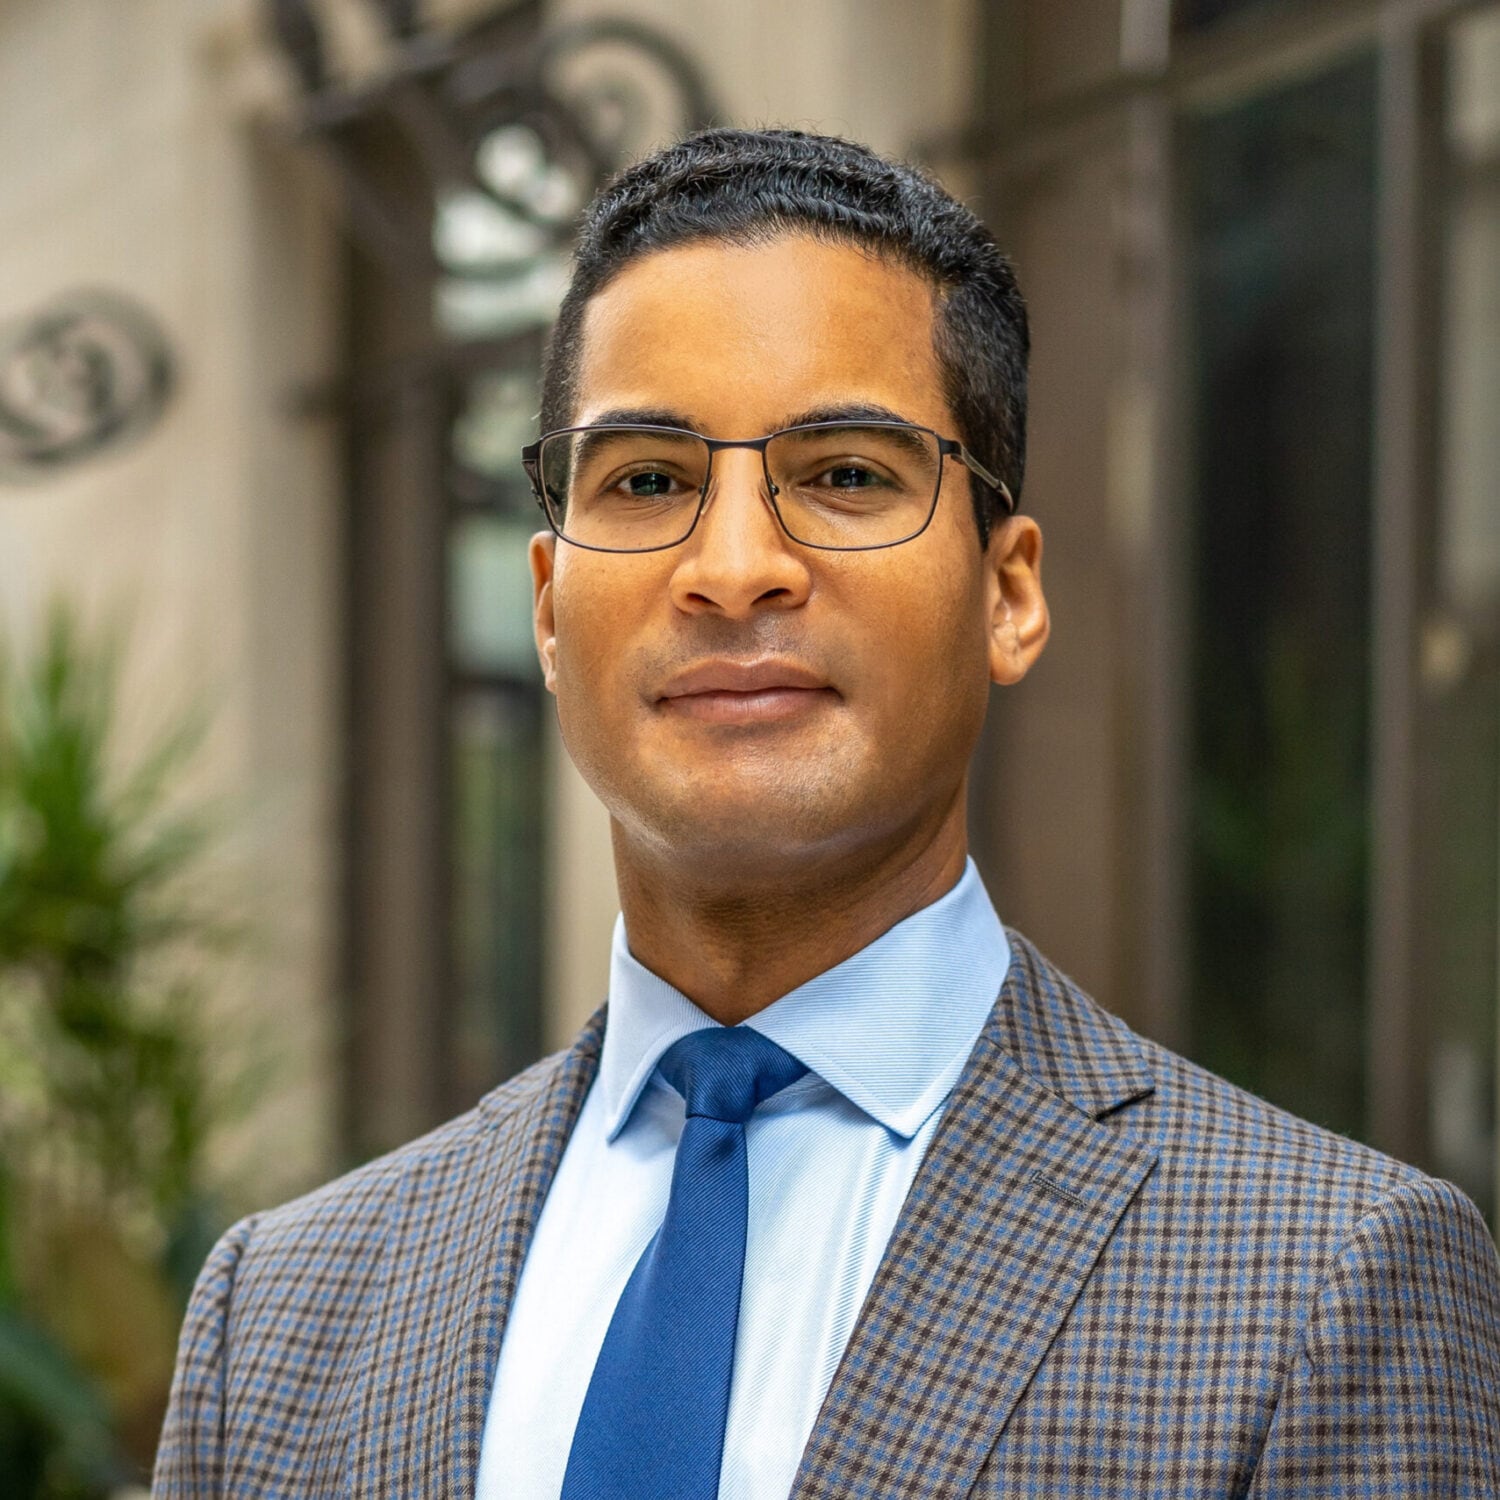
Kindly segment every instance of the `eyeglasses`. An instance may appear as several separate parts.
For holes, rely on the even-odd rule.
[[[1007,515],[1016,507],[1008,489],[958,442],[919,425],[893,421],[828,421],[793,426],[756,439],[718,440],[676,427],[630,424],[602,424],[556,430],[522,450],[522,462],[551,529],[563,540],[587,549],[609,552],[648,552],[678,546],[693,533],[712,491],[714,454],[742,447],[761,453],[767,498],[784,532],[797,543],[825,550],[869,550],[897,545],[918,536],[931,522],[940,492],[944,457],[954,457],[1001,497]]]

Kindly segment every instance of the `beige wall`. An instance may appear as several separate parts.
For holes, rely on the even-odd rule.
[[[0,486],[0,619],[23,637],[50,596],[62,593],[97,614],[125,606],[135,618],[126,709],[134,740],[184,702],[207,700],[215,709],[213,731],[189,792],[223,799],[230,830],[212,877],[223,901],[249,920],[253,942],[217,995],[227,1012],[249,1017],[273,1048],[275,1102],[227,1152],[246,1193],[259,1199],[315,1179],[332,1157],[331,973],[337,713],[335,471],[328,433],[291,413],[293,393],[329,372],[335,287],[331,227],[301,163],[251,122],[242,90],[240,33],[229,7],[184,0],[12,0],[0,10],[0,320],[22,318],[73,287],[103,287],[132,294],[162,322],[179,360],[179,387],[163,422],[130,448],[81,463],[39,486]]]

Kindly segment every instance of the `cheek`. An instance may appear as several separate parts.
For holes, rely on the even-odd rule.
[[[957,572],[944,557],[933,559],[920,557],[866,594],[882,602],[872,622],[882,643],[875,661],[879,681],[903,696],[910,712],[923,703],[941,703],[957,697],[988,694],[987,632],[983,588],[977,569]]]
[[[569,549],[566,556],[560,555],[554,578],[553,601],[559,694],[571,689],[572,695],[583,699],[596,693],[618,674],[611,671],[611,649],[617,648],[629,610],[630,592],[620,586],[626,581],[607,566],[612,560]]]
[[[609,600],[594,600],[592,595],[559,586],[555,602],[556,644],[554,689],[558,719],[565,743],[576,760],[592,761],[589,747],[597,740],[609,738],[610,703],[609,684],[620,676],[612,670],[607,653],[609,633],[603,626],[611,606]]]
[[[638,687],[631,670],[632,654],[649,641],[667,587],[656,569],[647,568],[646,559],[630,560],[569,549],[566,557],[560,551],[553,587],[557,711],[569,748],[581,749],[584,741],[616,743],[638,702]]]

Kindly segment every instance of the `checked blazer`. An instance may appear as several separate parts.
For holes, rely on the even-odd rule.
[[[919,1170],[801,1461],[793,1500],[1048,1500],[1500,1496],[1500,1265],[1479,1212],[1452,1187],[1283,1113],[1129,1031],[1012,933],[1013,966]],[[472,1496],[496,1355],[536,1217],[597,1066],[606,1014],[601,1010],[571,1048],[509,1081],[459,1120],[299,1201],[238,1223],[214,1249],[191,1300],[154,1480],[159,1499]]]

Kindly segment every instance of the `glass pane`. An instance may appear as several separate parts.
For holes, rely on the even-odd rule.
[[[463,405],[454,422],[451,436],[452,456],[464,469],[500,487],[500,499],[540,523],[520,461],[520,449],[535,438],[538,375],[534,368],[525,366],[513,369],[487,370],[469,380],[463,392]]]
[[[434,291],[434,318],[440,331],[453,339],[506,338],[548,325],[555,316],[568,281],[568,256],[562,251],[541,253],[518,261],[503,270],[439,278]]]
[[[1196,395],[1194,508],[1192,517],[1190,1015],[1193,1051],[1205,1064],[1300,1113],[1349,1133],[1362,1128],[1367,846],[1375,141],[1376,63],[1364,56],[1338,69],[1185,123],[1183,144]]]
[[[1229,16],[1248,11],[1279,5],[1285,9],[1286,0],[1177,0],[1174,9],[1174,29],[1180,32],[1192,31],[1210,26]]]
[[[542,733],[544,697],[533,642],[528,542],[543,523],[520,465],[519,449],[534,436],[537,378],[535,341],[526,339],[496,351],[494,364],[454,380],[455,410],[449,434],[447,564],[450,775],[453,1103],[459,1107],[533,1061],[540,1054],[543,974],[545,753]]]
[[[502,337],[550,323],[567,283],[568,255],[560,240],[585,199],[579,181],[549,156],[542,140],[528,125],[512,122],[499,127],[478,142],[474,165],[488,192],[469,187],[441,194],[433,223],[433,249],[445,273],[436,284],[434,310],[438,328],[453,338]]]
[[[520,202],[543,223],[554,229],[565,229],[583,209],[587,196],[579,179],[551,157],[541,136],[527,124],[512,122],[490,131],[478,145],[475,160],[480,177],[497,195]]]
[[[1448,190],[1444,241],[1439,478],[1435,571],[1421,654],[1424,693],[1419,790],[1421,956],[1431,1028],[1428,1059],[1432,1166],[1474,1196],[1494,1219],[1496,1204],[1496,1016],[1500,1001],[1497,931],[1500,927],[1500,415],[1500,9],[1492,9],[1455,26],[1448,45]]]
[[[532,679],[539,675],[532,628],[532,589],[526,548],[537,527],[501,515],[479,514],[460,517],[452,525],[449,536],[451,650],[456,664],[465,673],[510,676]]]
[[[541,1034],[543,923],[544,753],[540,707],[533,693],[486,687],[459,693],[452,709],[453,911],[457,1002],[454,1017],[457,1102],[470,1102],[539,1055]]]

